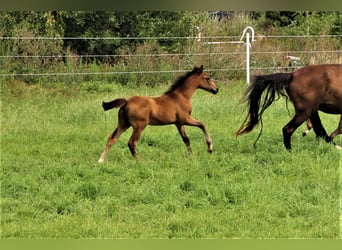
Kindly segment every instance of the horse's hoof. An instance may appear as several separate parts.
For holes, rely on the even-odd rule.
[[[335,148],[338,150],[342,150],[342,147],[338,145],[335,145]]]

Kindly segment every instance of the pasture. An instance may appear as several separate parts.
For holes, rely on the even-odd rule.
[[[122,135],[109,153],[105,163],[101,164],[97,162],[109,135],[116,126],[117,110],[102,111],[101,101],[133,95],[157,96],[167,90],[168,86],[130,88],[108,83],[89,82],[78,85],[66,84],[25,85],[20,83],[1,83],[1,238],[242,238],[340,238],[340,181],[341,153],[332,146],[316,140],[313,132],[302,138],[303,125],[292,136],[292,153],[287,152],[283,145],[281,128],[290,120],[294,110],[289,102],[290,115],[283,99],[277,100],[263,115],[263,133],[254,149],[253,144],[258,135],[259,129],[238,138],[233,135],[245,118],[245,106],[238,103],[246,86],[245,82],[217,83],[221,91],[216,95],[199,90],[194,94],[192,116],[205,124],[214,142],[214,151],[211,155],[207,153],[207,148],[202,131],[197,128],[187,127],[194,156],[189,157],[185,146],[175,126],[147,127],[137,147],[139,161],[132,157],[127,146],[132,129]],[[339,116],[319,114],[328,133],[336,128]],[[342,135],[334,140],[340,144]]]

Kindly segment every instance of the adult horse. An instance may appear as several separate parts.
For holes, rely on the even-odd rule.
[[[199,127],[204,133],[208,147],[208,152],[212,153],[213,149],[212,141],[203,123],[191,117],[192,106],[190,100],[196,89],[202,89],[215,94],[218,92],[218,87],[203,70],[203,65],[200,67],[195,67],[190,71],[179,77],[167,91],[162,95],[158,97],[133,96],[127,99],[121,98],[108,102],[103,102],[102,105],[105,111],[114,108],[120,108],[118,114],[118,126],[109,137],[104,150],[98,162],[104,162],[109,150],[123,132],[132,126],[133,132],[128,142],[128,146],[133,157],[137,157],[136,148],[138,141],[143,131],[147,125],[162,125],[175,124],[183,140],[187,147],[189,154],[192,154],[190,142],[185,130],[185,125],[194,126]]]
[[[283,138],[286,149],[291,150],[291,135],[305,120],[310,119],[313,125],[316,135],[323,138],[328,142],[332,141],[331,137],[327,135],[318,115],[318,110],[332,114],[342,114],[342,64],[323,64],[319,65],[311,65],[303,67],[291,73],[278,73],[266,75],[260,75],[256,76],[245,92],[245,100],[248,104],[248,115],[236,134],[239,135],[250,132],[260,121],[262,125],[262,115],[267,108],[272,104],[276,97],[283,96],[287,99],[291,100],[295,109],[295,115],[286,126],[283,127]]]

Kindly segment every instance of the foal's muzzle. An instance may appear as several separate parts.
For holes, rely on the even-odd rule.
[[[211,92],[211,93],[216,94],[218,93],[219,89],[217,87],[216,89],[212,89]]]

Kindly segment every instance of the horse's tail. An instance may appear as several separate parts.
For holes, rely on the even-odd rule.
[[[276,74],[263,75],[255,76],[253,81],[248,87],[244,95],[244,101],[248,102],[248,114],[245,120],[239,129],[236,133],[237,136],[249,132],[260,122],[262,126],[262,115],[265,110],[272,104],[276,97],[283,96],[287,99],[289,98],[286,92],[292,80],[292,73],[274,73]],[[264,97],[262,98],[264,90],[265,92]],[[259,136],[259,138],[261,134],[261,130]]]
[[[105,111],[109,110],[113,108],[118,108],[123,106],[127,104],[127,100],[123,98],[117,98],[119,99],[115,99],[109,102],[104,102],[103,101],[102,106],[104,110]]]

